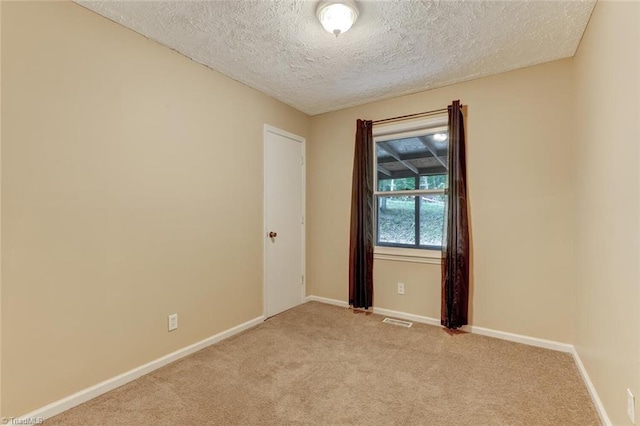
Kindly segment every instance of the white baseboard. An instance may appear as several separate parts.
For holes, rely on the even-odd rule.
[[[573,349],[572,345],[555,341],[522,335],[475,326],[463,326],[461,330],[476,334],[524,344],[553,350],[562,352],[571,353]]]
[[[334,299],[327,298],[316,296],[311,295],[306,297],[306,302],[313,301],[342,307],[347,308],[349,307],[349,303],[346,301],[342,301]]]
[[[599,397],[597,392],[577,351],[573,346],[572,349],[572,355],[584,382],[586,386],[600,418],[604,426],[612,426],[612,423],[607,414],[603,404]]]
[[[229,329],[191,345],[181,349],[114,377],[47,405],[22,416],[16,418],[15,423],[18,424],[23,419],[34,419],[41,418],[45,420],[72,408],[87,401],[119,387],[168,364],[175,361],[257,325],[264,321],[264,317],[261,316]],[[23,424],[28,424],[26,420]]]

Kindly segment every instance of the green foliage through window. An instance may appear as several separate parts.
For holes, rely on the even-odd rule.
[[[442,244],[447,196],[448,180],[447,164],[448,158],[448,144],[447,132],[441,127],[428,128],[421,134],[412,131],[403,138],[401,134],[395,138],[376,141],[376,160],[377,186],[375,195],[377,208],[377,245],[417,248],[439,248]],[[402,191],[412,191],[411,195],[403,195]]]

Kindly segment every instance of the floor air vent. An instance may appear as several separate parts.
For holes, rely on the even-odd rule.
[[[410,328],[413,324],[412,322],[404,321],[390,318],[386,318],[382,321],[385,323],[403,327]]]

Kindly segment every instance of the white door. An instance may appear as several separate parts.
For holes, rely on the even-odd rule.
[[[304,139],[272,127],[265,125],[264,140],[264,202],[265,278],[265,316],[270,317],[302,303],[304,294]]]

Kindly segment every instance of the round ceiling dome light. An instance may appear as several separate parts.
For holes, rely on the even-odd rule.
[[[322,0],[318,6],[316,14],[320,22],[325,30],[337,36],[342,33],[348,31],[357,19],[359,14],[358,8],[353,0]]]

